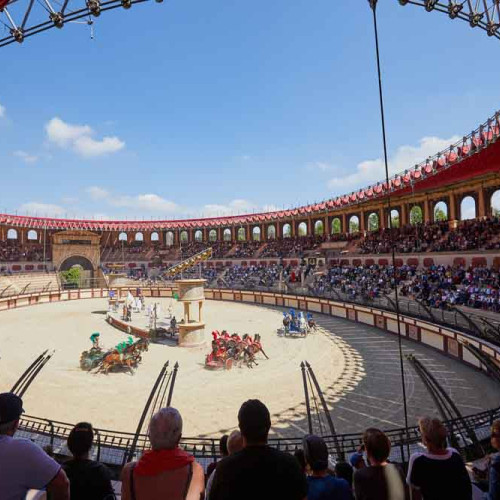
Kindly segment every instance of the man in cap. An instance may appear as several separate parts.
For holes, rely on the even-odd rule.
[[[18,427],[20,417],[23,411],[21,398],[12,393],[1,393],[0,398],[0,491],[2,500],[23,500],[30,489],[47,489],[51,494],[53,500],[69,500],[69,483],[66,475],[59,464],[51,458],[38,446],[29,440],[25,439],[14,439],[13,437]]]

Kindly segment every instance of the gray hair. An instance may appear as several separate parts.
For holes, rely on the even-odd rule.
[[[183,425],[182,418],[178,410],[172,407],[169,407],[160,409],[151,419],[149,430],[149,437],[153,450],[164,449],[173,449],[177,446],[182,434],[182,427]]]
[[[241,432],[238,430],[233,430],[229,436],[228,439],[227,443],[227,447],[229,455],[231,455],[243,449],[244,446],[243,439]]]

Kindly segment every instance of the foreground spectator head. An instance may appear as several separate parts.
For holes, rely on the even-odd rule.
[[[328,449],[325,442],[321,437],[313,435],[304,436],[303,443],[304,455],[306,463],[307,463],[313,472],[320,472],[326,470],[328,467]]]
[[[87,457],[93,444],[94,432],[91,424],[86,422],[82,422],[75,425],[75,426],[71,431],[68,437],[67,444],[69,450],[75,458]]]
[[[172,407],[166,407],[168,408],[163,408],[154,415],[151,419],[149,431],[149,437],[153,450],[170,449],[175,449],[180,441],[182,434],[182,429],[183,423],[182,418],[178,410]]]
[[[336,477],[342,479],[346,480],[350,487],[352,487],[353,479],[353,475],[354,471],[352,466],[346,462],[337,462],[335,466],[335,473]]]
[[[430,452],[447,449],[447,430],[440,420],[436,418],[426,417],[421,417],[418,422],[419,429],[421,434],[423,443]]]
[[[2,393],[0,396],[0,435],[6,435],[13,436],[17,429],[20,417],[24,411],[22,399],[13,393]]]
[[[497,450],[500,450],[500,420],[495,420],[492,425],[491,428],[491,446]]]
[[[391,444],[389,439],[383,432],[375,428],[369,428],[364,432],[363,441],[370,465],[380,465],[386,462],[390,454]]]
[[[245,445],[263,444],[267,443],[268,434],[271,426],[270,413],[266,406],[261,401],[254,399],[256,400],[247,400],[241,407],[238,414],[238,421],[240,430],[245,442]]]
[[[244,446],[243,437],[239,430],[232,431],[227,440],[227,449],[228,455],[232,455],[243,449]]]
[[[228,451],[227,444],[229,435],[228,437],[227,433],[220,438],[219,445],[220,453],[222,457],[228,456]]]

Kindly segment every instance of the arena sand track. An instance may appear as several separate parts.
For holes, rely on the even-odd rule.
[[[321,315],[315,315],[320,325],[319,331],[305,339],[280,337],[276,332],[281,325],[282,314],[279,309],[254,305],[207,301],[204,309],[207,337],[212,329],[261,335],[264,348],[271,359],[267,361],[259,355],[259,366],[252,369],[244,367],[227,371],[209,371],[204,368],[204,357],[210,348],[182,349],[173,346],[152,344],[135,374],[115,373],[107,375],[86,373],[79,369],[79,354],[91,346],[89,335],[95,331],[101,332],[101,345],[110,348],[128,337],[104,322],[107,303],[103,298],[43,305],[2,312],[0,316],[0,390],[8,390],[27,365],[45,349],[56,349],[56,353],[24,397],[27,414],[71,423],[86,420],[101,428],[134,432],[144,404],[158,372],[166,360],[180,365],[173,401],[184,417],[184,436],[217,436],[236,427],[238,407],[248,398],[261,398],[268,406],[273,416],[273,435],[283,437],[300,435],[308,430],[299,362],[306,359],[313,367],[332,412],[338,432],[358,432],[369,426],[392,428],[404,425],[396,338],[371,327]],[[455,362],[433,350],[410,342],[404,342],[405,353],[414,353],[431,370],[466,415],[499,405],[500,393],[495,384],[481,373]],[[411,425],[419,415],[436,413],[433,403],[425,388],[410,367],[405,366]],[[181,318],[181,305],[174,302],[174,314]],[[164,314],[170,301],[161,299]]]

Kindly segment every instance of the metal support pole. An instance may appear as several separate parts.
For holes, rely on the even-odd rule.
[[[313,434],[312,424],[311,411],[310,407],[309,394],[307,385],[305,369],[305,365],[302,361],[300,365],[301,369],[303,382],[305,398],[306,408],[307,413],[308,425],[309,434]]]

